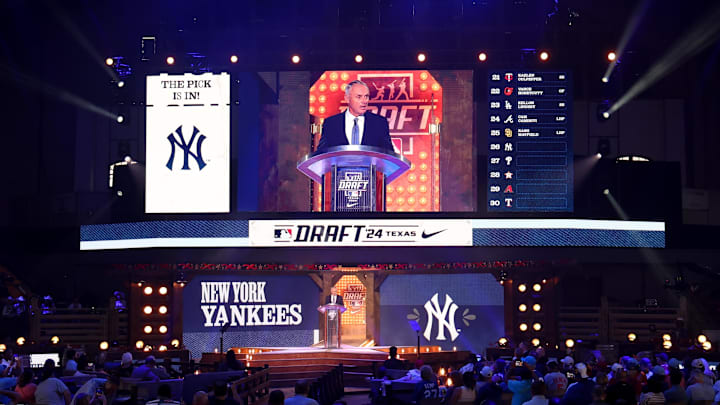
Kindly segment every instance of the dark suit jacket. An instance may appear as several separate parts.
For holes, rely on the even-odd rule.
[[[341,295],[337,295],[336,304],[341,306],[345,306]],[[331,302],[331,295],[326,296],[326,300],[325,304],[330,304]]]
[[[366,111],[365,115],[364,126],[361,145],[372,146],[395,152],[390,138],[388,120],[383,117]],[[317,150],[321,150],[336,146],[348,145],[348,141],[345,132],[345,112],[331,116],[324,120],[322,133]]]

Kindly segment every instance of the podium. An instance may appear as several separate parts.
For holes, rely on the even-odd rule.
[[[330,148],[307,155],[297,164],[297,169],[313,180],[321,184],[322,192],[322,203],[323,211],[342,212],[373,212],[385,210],[385,186],[409,170],[411,163],[404,157],[391,151],[379,148],[360,145],[344,145]]]
[[[318,310],[325,315],[325,348],[340,348],[340,319],[341,313],[345,311],[346,307],[336,304],[326,304],[317,308]]]

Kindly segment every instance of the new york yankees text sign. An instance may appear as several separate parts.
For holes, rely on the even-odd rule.
[[[183,75],[161,74],[147,77],[146,124],[146,188],[145,211],[149,213],[196,213],[229,212],[230,200],[230,77],[227,73],[217,74],[207,73],[200,75],[187,73]]]

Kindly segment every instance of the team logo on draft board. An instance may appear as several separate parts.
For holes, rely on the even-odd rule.
[[[183,165],[181,170],[190,170],[189,163],[189,157],[192,156],[195,160],[198,166],[198,170],[202,170],[206,165],[206,164],[202,157],[202,145],[207,137],[201,133],[197,139],[197,143],[195,143],[196,137],[200,132],[197,127],[193,126],[193,131],[189,141],[186,142],[182,130],[182,126],[179,126],[174,133],[169,134],[167,138],[171,146],[171,151],[169,159],[166,166],[169,170],[172,170],[175,156],[176,146],[182,150],[183,154]],[[190,152],[194,144],[195,146],[195,152]]]
[[[506,96],[510,96],[512,95],[514,90],[513,87],[505,87],[504,90],[504,95]]]
[[[505,73],[504,77],[507,82],[511,82],[513,79],[513,73],[509,72],[507,73]]]
[[[434,339],[441,341],[447,340],[446,331],[451,341],[455,341],[459,337],[461,330],[456,328],[456,314],[459,307],[453,300],[449,294],[445,294],[445,300],[442,307],[439,302],[439,293],[435,293],[430,299],[426,301],[423,307],[425,309],[427,318],[424,328],[423,335],[427,341],[433,340],[432,333],[436,324],[437,326],[437,333]],[[469,307],[462,312],[462,321],[465,326],[469,327],[471,321],[476,319],[476,315],[470,313]],[[412,313],[406,316],[406,319],[420,321],[420,312],[417,308],[413,308]]]

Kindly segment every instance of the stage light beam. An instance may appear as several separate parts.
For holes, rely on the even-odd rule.
[[[608,53],[607,58],[610,63],[609,64],[602,79],[604,83],[607,83],[614,69],[619,62],[618,58],[622,56],[627,44],[640,24],[650,4],[650,0],[644,0],[637,5],[637,6],[634,10],[627,25],[626,26],[616,50],[612,51],[615,57],[610,60],[610,53]]]

